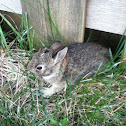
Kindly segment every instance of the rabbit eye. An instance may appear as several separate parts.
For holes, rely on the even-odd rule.
[[[43,68],[41,66],[37,66],[37,70],[41,70]]]
[[[50,52],[49,51],[49,49],[47,49],[43,52],[46,53]]]

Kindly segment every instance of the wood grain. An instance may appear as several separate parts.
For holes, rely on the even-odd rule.
[[[85,19],[85,12],[86,4],[86,0],[82,0],[76,1],[78,0],[54,0],[49,0],[49,4],[51,15],[53,22],[56,22],[59,32],[63,38],[65,42],[70,43],[79,42],[83,42],[84,40]],[[31,25],[33,25],[34,28],[40,37],[42,37],[43,40],[48,40],[47,35],[51,33],[48,21],[48,16],[46,12],[46,11],[39,6],[40,5],[36,3],[36,1],[27,0],[31,6],[35,8],[40,14],[37,13],[30,7],[23,2],[22,3],[23,13],[27,11],[30,19]],[[46,10],[47,9],[46,2],[45,0],[42,0],[40,1],[43,7],[44,6]],[[56,33],[54,33],[55,38],[56,37]],[[58,39],[57,37],[56,39]]]
[[[103,31],[113,33],[119,34],[123,34],[124,30],[126,27],[126,0],[87,0],[87,13],[86,22],[86,27],[89,28]],[[76,12],[78,7],[82,8],[79,11],[79,15],[83,16],[80,18],[84,18],[85,12],[85,7],[84,7],[86,4],[85,5],[86,0],[82,1],[82,0],[77,1],[75,0],[68,0],[70,1],[62,0],[64,1],[59,0],[57,3],[57,1],[49,0],[53,8],[55,13],[57,14],[61,11],[62,14],[65,15],[63,12],[69,13],[67,12],[65,12],[69,10],[71,14],[72,13]],[[0,3],[0,10],[2,10],[12,12],[12,11],[21,14],[22,12],[20,2],[20,0],[5,0],[3,1],[1,0]],[[28,2],[37,9],[39,8],[39,12],[41,10],[39,6],[38,5],[34,5],[36,1],[26,0]],[[78,23],[76,22],[77,18],[79,21],[79,17],[78,14],[75,14],[75,18],[74,16],[75,22],[73,21],[74,24]],[[75,11],[74,12],[72,8],[71,10],[72,3],[73,4],[75,3],[78,5],[74,5],[75,9]],[[68,21],[68,25],[66,20],[65,23],[67,24],[67,29],[70,27],[69,22],[70,19],[67,19]],[[83,32],[81,28],[80,30],[82,31],[80,35],[78,35],[82,37],[80,38],[83,38]],[[65,31],[63,32],[61,29],[62,35],[63,33],[66,39]],[[40,0],[44,5],[45,1],[46,0]],[[24,7],[25,5],[23,3],[23,13],[24,11]],[[25,11],[26,11],[30,10],[28,8],[26,9],[25,7]],[[78,28],[73,28],[73,30],[76,30]],[[30,8],[31,13],[32,15],[32,10]],[[60,26],[64,27],[63,26],[59,24],[59,28]],[[82,14],[82,10],[84,15],[80,15]],[[59,15],[62,17],[61,18],[65,16]],[[58,7],[59,5],[61,8],[61,9]],[[33,11],[33,13],[33,14],[38,15],[34,13]],[[83,23],[82,26],[83,27],[84,27]],[[59,23],[61,20],[60,18],[59,20],[60,20]],[[77,4],[82,4],[80,5]],[[58,20],[57,18],[55,19]],[[80,41],[83,39],[79,40]],[[64,18],[66,19],[66,17]],[[21,0],[22,1],[24,0]],[[66,4],[63,4],[64,3]]]
[[[119,34],[121,34],[121,36],[126,28],[126,0],[88,0],[87,3],[87,12],[86,23],[86,27],[89,28],[103,31]]]
[[[20,0],[0,0],[0,10],[1,10],[9,12],[14,12],[18,14],[22,14],[22,10]]]

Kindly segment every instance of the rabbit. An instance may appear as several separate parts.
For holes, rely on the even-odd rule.
[[[108,49],[98,44],[92,42],[84,43],[76,43],[68,46],[64,46],[62,42],[58,41],[56,41],[56,42],[52,44],[50,48],[44,48],[42,49],[38,52],[34,54],[32,59],[28,64],[28,70],[32,72],[37,76],[41,77],[45,82],[51,85],[51,87],[43,87],[41,90],[42,94],[44,98],[48,98],[50,97],[54,94],[59,92],[63,90],[65,91],[67,87],[67,84],[73,84],[75,83],[85,76],[88,77],[90,77],[94,75],[101,64],[101,68],[105,66],[110,60],[110,57]]]

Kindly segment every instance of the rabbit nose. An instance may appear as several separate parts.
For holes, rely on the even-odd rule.
[[[41,66],[37,66],[37,70],[41,70],[43,68]]]

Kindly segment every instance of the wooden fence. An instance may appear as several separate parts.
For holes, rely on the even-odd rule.
[[[70,1],[64,0],[65,1],[57,0],[49,0],[49,4],[51,15],[53,19],[53,21],[57,23],[60,34],[62,35],[66,42],[73,42],[77,41],[79,42],[83,42],[84,32],[84,27],[101,31],[103,31],[122,35],[124,31],[126,28],[126,1],[124,0],[78,0],[80,1],[74,0],[68,0]],[[39,36],[44,40],[47,39],[47,35],[50,35],[50,29],[49,25],[42,16],[43,14],[48,20],[48,16],[47,14],[40,6],[37,2],[38,1],[47,9],[47,5],[46,1],[48,0],[21,0],[22,4],[23,13],[28,12],[31,24],[34,28]],[[3,10],[11,12],[15,12],[19,14],[21,14],[22,10],[21,9],[20,0],[11,0],[13,1],[7,0],[5,0],[0,2],[0,10]],[[33,9],[35,9],[41,14],[36,14],[38,13]],[[30,4],[26,4],[26,3],[26,2]],[[54,36],[56,37],[55,33]]]
[[[86,0],[78,0],[80,1],[74,0],[53,0],[49,0],[49,2],[45,0],[41,0],[40,3],[39,3],[35,1],[27,0],[28,4],[22,1],[23,13],[27,12],[29,16],[31,25],[35,26],[34,27],[34,28],[38,34],[43,40],[48,40],[49,38],[48,34],[49,35],[54,39],[62,39],[63,38],[65,42],[71,43],[72,42],[83,42],[84,40],[84,36],[85,20],[85,16]],[[61,36],[57,35],[59,30],[59,32],[61,35]],[[53,20],[53,22],[50,21]],[[57,29],[57,27],[58,28],[58,32]],[[50,15],[49,14],[50,11]],[[49,16],[51,15],[51,17]],[[54,25],[55,23],[55,27]],[[53,30],[53,34],[52,32]],[[62,36],[62,38],[60,37]]]

